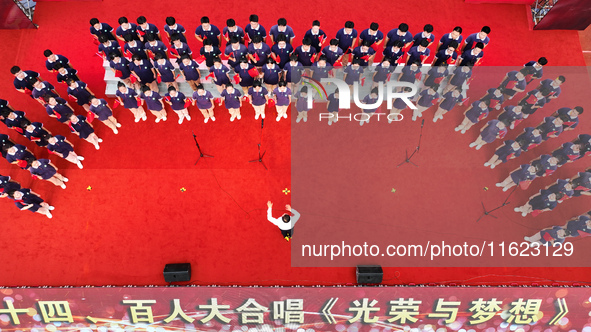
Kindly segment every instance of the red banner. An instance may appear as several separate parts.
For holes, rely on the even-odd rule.
[[[479,288],[457,287],[306,287],[284,288],[249,287],[108,287],[100,288],[1,288],[0,325],[1,330],[92,331],[122,331],[140,327],[142,331],[194,330],[201,331],[272,331],[283,327],[296,331],[394,331],[412,328],[416,331],[459,331],[587,331],[591,330],[589,297],[591,293],[588,288],[501,288],[489,287]]]

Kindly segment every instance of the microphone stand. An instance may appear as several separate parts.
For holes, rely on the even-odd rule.
[[[510,193],[502,204],[490,210],[487,210],[483,202],[481,200],[481,204],[483,209],[483,213],[475,222],[479,222],[483,217],[488,216],[498,219],[497,217],[491,214],[493,212],[511,203],[507,200],[509,200],[510,196],[514,193],[518,186],[515,186],[515,187]]]
[[[421,125],[419,140],[418,144],[415,149],[409,157],[408,152],[407,148],[405,151],[406,158],[404,161],[397,165],[397,168],[407,163],[409,163],[417,167],[419,166],[410,160],[415,154],[419,152],[423,133],[423,128],[425,120],[426,119],[423,119]]]
[[[199,156],[196,161],[194,165],[196,165],[202,157],[214,158],[213,157],[212,155],[208,155],[203,153],[198,142],[195,133],[194,135],[194,131],[192,131],[192,134],[197,148],[199,153]]]
[[[264,121],[265,120],[261,118],[261,128],[260,139],[258,145],[258,158],[253,160],[250,160],[249,163],[256,162],[260,162],[267,171],[268,169],[263,160],[264,155],[265,157],[266,150],[261,153],[261,148],[263,133]]]

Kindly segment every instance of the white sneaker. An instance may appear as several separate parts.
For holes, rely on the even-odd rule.
[[[83,159],[85,158],[81,156],[77,156],[77,159],[81,161],[85,160]]]
[[[474,143],[470,143],[469,146],[471,148],[477,145],[475,144],[477,143],[472,142]]]
[[[497,166],[493,164],[493,165],[490,166],[491,169],[493,169]]]
[[[241,115],[239,114],[235,117],[239,120],[241,119]]]
[[[204,123],[207,123],[209,119],[210,118],[205,118],[204,121]]]
[[[276,120],[278,123],[280,121],[281,117],[277,117]]]
[[[116,123],[116,127],[119,128],[121,127],[121,124],[120,123]]]
[[[514,208],[515,213],[516,212],[520,212],[520,209],[518,208]]]
[[[79,160],[77,163],[77,165],[79,169],[83,169],[83,166],[80,162]]]
[[[98,142],[101,143],[103,142],[103,139],[99,138],[98,137]]]
[[[284,115],[283,113],[283,118],[287,119],[287,113],[285,113]]]
[[[64,177],[63,180],[63,182],[67,182],[70,180],[68,178]]]
[[[147,116],[144,114],[141,119],[144,121],[148,120],[147,119]]]
[[[298,123],[302,120],[301,119],[299,116],[296,120],[296,123]]]
[[[235,116],[232,116],[230,119],[231,122],[233,122],[235,118]]]
[[[417,117],[418,116],[413,116],[412,119],[412,121],[416,121]]]
[[[143,118],[135,118],[134,122],[135,120],[135,123],[137,123]]]
[[[48,208],[49,210],[53,210],[56,208],[53,206],[49,206]]]
[[[522,217],[526,217],[527,216],[527,212],[523,212],[522,215]]]
[[[363,125],[365,121],[360,121],[360,126],[364,126]]]
[[[216,121],[216,118],[213,116],[211,117],[212,121]]]
[[[260,115],[257,113],[255,116],[255,120],[258,120]]]
[[[524,239],[525,240],[529,242],[532,242],[530,238],[531,237],[525,236]]]
[[[191,121],[191,119],[190,115],[186,114],[188,115],[185,115],[185,119],[188,121]]]
[[[178,121],[178,124],[182,124],[184,117],[180,117]]]
[[[63,183],[59,186],[63,189],[66,189],[66,185]]]
[[[113,130],[114,134],[118,134],[118,130],[116,129]]]
[[[490,163],[487,162],[483,165],[486,167],[490,166]]]
[[[504,187],[503,189],[503,193],[504,192],[508,191],[509,187]]]
[[[159,123],[161,120],[161,118],[157,118],[155,121],[155,123]]]
[[[466,130],[461,130],[461,134],[465,134]]]
[[[329,120],[328,123],[329,126],[332,125],[332,121]]]
[[[52,219],[52,215],[49,211],[46,215],[49,219]]]
[[[478,150],[480,150],[481,149],[483,145],[477,145],[475,149]]]
[[[502,187],[502,184],[500,183],[496,183],[495,186],[498,187]]]
[[[261,114],[261,118],[264,119],[265,119],[265,114],[263,114],[265,113]]]
[[[305,122],[307,122],[307,117],[304,117],[303,120]]]
[[[100,148],[97,144],[95,147],[96,150],[99,150]]]
[[[459,129],[461,128],[457,127],[453,130],[457,132],[461,130]]]
[[[433,120],[434,123],[436,123],[438,118],[436,117],[434,117]]]
[[[167,117],[163,117],[162,120],[163,121],[167,121]]]

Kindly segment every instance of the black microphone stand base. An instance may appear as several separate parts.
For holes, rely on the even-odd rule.
[[[265,157],[266,150],[261,153],[261,144],[258,144],[258,159],[250,160],[249,163],[256,162],[260,162],[267,171],[268,169],[263,160],[264,155]]]
[[[212,158],[215,156],[204,154],[202,151],[194,133],[193,131],[193,137],[197,148],[199,153],[199,156],[194,164],[195,165],[199,162],[202,157],[208,158]]]
[[[406,149],[405,151],[406,159],[401,163],[396,166],[399,167],[405,164],[405,163],[409,163],[415,166],[416,167],[418,167],[418,165],[411,161],[411,159],[414,155],[418,149],[414,149],[416,150],[409,156],[408,154],[408,150]]]

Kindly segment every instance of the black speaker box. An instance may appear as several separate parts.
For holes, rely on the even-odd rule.
[[[164,269],[163,274],[166,282],[177,282],[190,281],[191,277],[191,267],[190,263],[182,263],[178,264],[167,264]]]
[[[381,266],[377,265],[361,265],[356,267],[356,278],[358,284],[378,284],[382,282],[383,278],[383,271]]]

